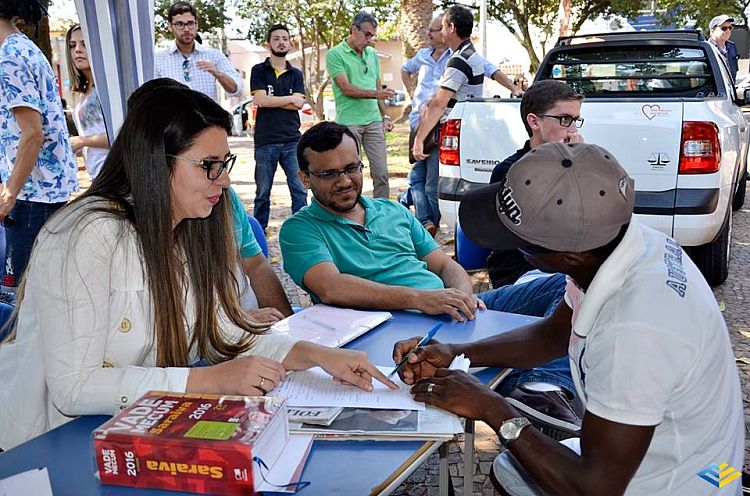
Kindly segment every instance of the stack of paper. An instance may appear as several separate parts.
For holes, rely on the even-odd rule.
[[[339,347],[345,345],[393,316],[390,312],[365,311],[334,307],[323,304],[318,304],[306,309],[276,323],[271,328],[272,332],[283,334],[288,334],[299,339],[331,347]]]
[[[450,439],[457,433],[463,432],[461,421],[456,415],[415,402],[409,391],[410,387],[396,377],[394,381],[401,389],[393,390],[373,380],[373,392],[366,392],[352,386],[339,383],[320,368],[291,373],[275,391],[273,395],[286,396],[290,409],[301,409],[325,405],[327,407],[344,407],[342,412],[328,425],[312,425],[308,423],[290,421],[290,432],[313,434],[318,438],[374,440],[423,439],[437,440]],[[461,355],[455,358],[451,365],[452,369],[468,370],[470,362]],[[392,371],[391,367],[378,367],[386,374]]]

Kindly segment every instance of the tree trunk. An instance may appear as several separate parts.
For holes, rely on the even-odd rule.
[[[400,9],[400,31],[402,42],[402,49],[404,61],[414,56],[418,50],[427,46],[427,31],[432,20],[433,16],[433,5],[432,0],[401,0]],[[411,109],[411,104],[404,107],[402,114],[397,120],[399,123],[407,120]],[[415,85],[417,75],[413,74],[411,77]]]
[[[401,19],[400,32],[402,40],[403,54],[405,59],[413,57],[417,50],[427,46],[427,30],[432,19],[433,15],[433,5],[432,0],[402,0],[400,6],[400,17]]]

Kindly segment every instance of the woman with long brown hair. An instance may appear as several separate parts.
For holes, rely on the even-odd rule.
[[[71,137],[71,146],[76,154],[80,151],[83,155],[86,168],[93,180],[98,174],[108,153],[109,145],[104,118],[101,105],[95,85],[81,26],[75,23],[68,31],[65,38],[66,45],[67,67],[70,80],[70,89],[75,95],[73,118],[79,136]]]
[[[240,306],[238,286],[239,258],[233,232],[230,201],[226,189],[230,183],[228,175],[236,158],[229,150],[227,139],[232,117],[208,97],[172,80],[158,79],[144,84],[129,99],[128,115],[99,175],[88,191],[62,210],[44,226],[35,246],[18,301],[18,317],[13,339],[0,347],[0,448],[6,449],[57,426],[80,414],[112,414],[127,407],[148,389],[197,393],[262,394],[273,390],[288,371],[319,365],[338,379],[369,390],[372,376],[395,388],[359,351],[327,348],[265,332],[265,326],[249,319]],[[189,367],[200,359],[212,365],[204,367]]]

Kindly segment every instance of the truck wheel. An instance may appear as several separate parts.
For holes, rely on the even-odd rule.
[[[691,258],[702,273],[711,287],[721,285],[726,279],[728,275],[728,264],[730,255],[732,228],[732,213],[730,209],[724,225],[718,237],[712,242],[705,245],[694,247],[690,252]]]
[[[745,173],[743,173],[740,178],[738,182],[737,188],[734,195],[732,203],[732,210],[738,210],[744,206],[746,195],[746,182]]]

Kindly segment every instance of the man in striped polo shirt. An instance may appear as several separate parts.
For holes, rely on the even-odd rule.
[[[412,150],[415,160],[425,160],[428,155],[424,153],[423,144],[425,139],[441,118],[447,115],[456,102],[462,101],[472,97],[481,97],[483,90],[484,70],[482,57],[478,54],[470,40],[474,20],[470,9],[457,5],[453,5],[446,10],[442,20],[442,34],[445,42],[451,49],[453,53],[447,63],[446,68],[440,80],[438,89],[421,120],[420,125],[415,137]]]

